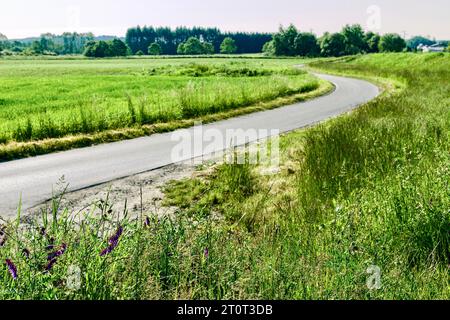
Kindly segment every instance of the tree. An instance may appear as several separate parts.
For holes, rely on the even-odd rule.
[[[351,55],[363,53],[366,46],[366,42],[364,40],[364,32],[361,25],[356,24],[354,25],[347,25],[342,29],[342,34],[344,38],[345,48],[345,55]]]
[[[5,49],[8,39],[6,36],[1,33],[0,34],[0,50],[1,52],[4,48]]]
[[[41,54],[43,53],[43,49],[41,45],[41,42],[39,41],[33,41],[32,46],[31,44],[31,49],[33,53],[37,54]]]
[[[311,57],[313,57],[317,56],[320,52],[320,48],[318,44],[317,39],[315,35],[311,33],[299,33],[296,38],[295,41],[295,51],[296,55]]]
[[[215,53],[215,49],[213,44],[208,42],[204,42],[202,43],[203,47],[203,53],[206,54],[211,55]]]
[[[105,41],[91,41],[86,44],[84,55],[88,57],[94,57],[98,58],[109,57],[113,56],[114,52],[112,51],[111,44]]]
[[[148,54],[151,55],[155,56],[163,54],[162,53],[162,49],[160,45],[156,42],[154,42],[149,46],[148,50]]]
[[[178,49],[178,53],[181,54],[192,55],[203,54],[204,47],[199,39],[194,37],[190,37],[187,41],[179,45]]]
[[[390,33],[392,34],[387,34],[381,37],[380,43],[379,44],[379,48],[380,52],[402,52],[406,47],[406,43],[404,39],[400,36],[398,34],[394,34]]]
[[[86,43],[85,48],[84,55],[87,57],[95,57],[95,53],[96,41],[90,41]]]
[[[46,51],[54,51],[55,47],[54,41],[53,40],[56,36],[52,34],[48,33],[46,34],[42,34],[40,40],[39,39],[40,45],[40,49],[43,54]]]
[[[127,46],[122,40],[118,39],[113,39],[109,44],[109,52],[107,52],[107,56],[116,56],[114,57],[123,56],[127,56],[128,52],[128,48]]]
[[[375,53],[379,52],[379,43],[381,38],[380,35],[372,32],[367,32],[364,38],[366,45],[366,47],[365,51],[368,53]]]
[[[333,57],[331,56],[337,57],[345,55],[345,47],[346,49],[345,41],[345,37],[340,33],[335,33],[333,34],[325,34],[321,41],[321,55],[325,56],[326,57]]]
[[[263,53],[269,56],[271,56],[275,55],[275,51],[274,42],[273,40],[265,43],[262,50]]]
[[[226,37],[223,41],[220,47],[220,52],[223,54],[233,54],[237,52],[237,48],[235,40],[229,37]]]
[[[138,50],[136,53],[137,56],[144,56],[145,55],[143,51],[142,50]]]
[[[178,54],[193,55],[208,54],[212,54],[215,52],[214,47],[211,43],[207,42],[203,42],[199,39],[195,37],[190,37],[186,42],[182,43],[178,46],[177,52]]]
[[[275,55],[280,56],[296,56],[295,47],[295,41],[298,35],[298,31],[295,26],[291,24],[286,30],[281,26],[278,33],[273,36],[273,43],[275,50]]]
[[[263,46],[266,42],[271,40],[272,35],[268,33],[257,33],[233,32],[222,33],[218,28],[204,28],[196,27],[192,28],[180,27],[173,29],[165,27],[156,28],[147,26],[141,27],[129,28],[126,35],[126,43],[134,54],[139,50],[146,52],[151,44],[155,42],[159,43],[162,50],[161,54],[176,54],[178,50],[179,45],[186,42],[191,37],[199,38],[203,42],[210,42],[214,47],[214,52],[220,52],[220,47],[224,39],[228,37],[233,39],[237,47],[237,53],[257,53],[261,52]]]

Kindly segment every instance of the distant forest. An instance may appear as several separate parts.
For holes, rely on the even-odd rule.
[[[95,36],[91,33],[65,33],[58,35],[47,33],[38,37],[16,40],[10,40],[4,35],[0,33],[0,56],[21,55],[78,55],[83,54],[88,57],[98,58],[137,55],[205,55],[218,53],[229,54],[264,53],[269,56],[292,56],[325,57],[384,52],[416,51],[419,44],[426,45],[439,44],[443,46],[448,46],[450,41],[439,41],[417,36],[406,41],[399,34],[388,34],[382,35],[371,32],[365,32],[361,25],[346,25],[339,33],[326,33],[319,37],[312,33],[299,31],[293,24],[285,28],[281,27],[277,33],[223,32],[217,28],[188,27],[178,27],[174,29],[167,27],[138,26],[128,29],[125,38],[113,36]]]
[[[220,52],[220,47],[225,38],[232,38],[237,48],[236,53],[260,53],[265,43],[271,40],[273,35],[269,33],[221,32],[218,28],[209,28],[195,27],[193,28],[179,27],[172,29],[168,27],[160,27],[156,28],[147,26],[139,27],[129,28],[126,35],[126,43],[134,54],[141,52],[147,55],[149,46],[154,43],[158,44],[161,49],[161,54],[168,55],[175,55],[180,44],[184,43],[190,38],[194,37],[199,39],[203,42],[212,43],[215,52]]]

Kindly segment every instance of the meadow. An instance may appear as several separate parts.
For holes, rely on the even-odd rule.
[[[336,299],[449,299],[450,221],[450,54],[377,54],[313,62],[309,67],[320,71],[372,79],[386,89],[380,97],[351,113],[310,128],[287,134],[281,138],[282,172],[269,176],[260,174],[260,167],[251,165],[224,164],[213,167],[208,175],[171,183],[166,188],[166,204],[180,207],[175,217],[158,218],[151,212],[144,212],[138,217],[126,217],[126,203],[113,203],[103,198],[79,214],[59,206],[59,198],[55,199],[51,208],[25,226],[13,221],[2,226],[0,260],[6,262],[0,270],[0,299]],[[381,271],[379,288],[370,290],[367,284],[375,265]]]
[[[234,111],[260,103],[267,103],[279,98],[308,93],[318,89],[324,84],[304,71],[292,67],[291,61],[247,58],[228,59],[224,58],[208,59],[194,58],[172,59],[107,59],[99,60],[54,58],[50,59],[0,59],[0,144],[3,161],[8,159],[6,153],[13,154],[14,146],[36,145],[45,140],[47,145],[39,153],[46,153],[58,148],[58,143],[67,148],[58,139],[76,136],[80,139],[87,136],[104,135],[159,124],[166,124],[189,119],[200,119],[208,115]],[[15,157],[27,156],[24,151],[21,155],[20,148]],[[96,142],[108,142],[105,137]],[[171,128],[177,128],[175,123]]]

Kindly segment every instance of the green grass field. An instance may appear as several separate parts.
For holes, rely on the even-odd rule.
[[[151,212],[144,212],[142,217],[118,219],[125,206],[104,201],[93,204],[93,208],[74,216],[69,208],[59,208],[57,199],[51,210],[25,228],[13,223],[5,225],[2,232],[4,241],[0,254],[0,261],[10,260],[15,266],[5,264],[0,272],[0,299],[350,299],[449,299],[450,225],[450,54],[380,54],[314,62],[311,67],[319,70],[377,80],[385,86],[384,94],[356,111],[312,128],[288,134],[281,138],[282,171],[274,176],[260,175],[258,167],[247,165],[220,165],[209,176],[169,184],[166,189],[167,203],[181,207],[175,219],[156,219]],[[372,265],[381,269],[381,288],[371,291],[367,286],[368,270]],[[268,69],[279,68],[278,61],[269,61]],[[297,64],[295,60],[282,60],[281,64]],[[184,68],[162,68],[176,72]],[[103,214],[93,215],[93,210],[101,210]],[[80,283],[74,290],[70,283]],[[73,275],[74,266],[80,272]]]
[[[292,68],[292,61],[260,59],[185,59],[177,59],[63,60],[59,59],[41,60],[0,60],[0,143],[39,141],[44,139],[65,137],[71,135],[88,134],[179,120],[196,118],[210,114],[229,111],[286,96],[313,91],[319,87],[319,82],[304,72]]]

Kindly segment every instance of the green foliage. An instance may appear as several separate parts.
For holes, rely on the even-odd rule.
[[[332,57],[337,57],[345,55],[346,44],[345,43],[345,37],[340,33],[336,33],[332,34],[325,34],[323,38],[321,40],[321,55],[327,57],[334,56]]]
[[[280,56],[296,56],[295,46],[295,42],[298,35],[298,31],[296,27],[292,24],[285,29],[281,26],[278,33],[273,36],[273,45],[275,49],[275,55]]]
[[[365,51],[368,53],[378,53],[379,51],[379,47],[380,39],[381,39],[380,35],[372,32],[369,32],[365,34],[364,39],[366,46]]]
[[[195,37],[191,37],[185,42],[180,44],[178,47],[177,53],[179,54],[190,55],[194,55],[213,54],[214,52],[214,48],[212,44],[207,42],[203,42],[199,40],[199,39]]]
[[[128,49],[125,43],[119,39],[115,39],[111,41],[91,41],[86,44],[85,49],[84,55],[88,57],[102,58],[107,57],[113,57],[126,56],[128,53]]]
[[[114,57],[127,56],[128,50],[128,48],[124,42],[118,39],[114,39],[109,43],[110,49],[110,56]]]
[[[220,52],[223,54],[232,54],[236,53],[238,48],[237,47],[235,40],[229,37],[228,37],[224,39],[220,47]]]
[[[345,55],[354,55],[364,53],[375,53],[379,51],[380,36],[372,32],[365,33],[360,25],[346,25],[341,32],[332,34],[326,32],[319,40],[313,33],[303,33],[298,31],[295,26],[291,24],[286,30],[282,26],[278,33],[273,36],[273,40],[265,44],[263,50],[267,55],[288,56],[293,56],[316,57],[320,55],[327,57],[337,57]]]
[[[161,55],[162,53],[162,49],[160,45],[156,42],[155,42],[151,44],[148,49],[148,54],[154,56]]]
[[[304,57],[316,57],[318,56],[320,52],[320,48],[318,44],[318,41],[315,35],[311,33],[299,33],[296,38],[295,41],[295,47],[296,55],[298,55]]]
[[[215,53],[215,49],[212,43],[206,42],[205,42],[201,45],[203,45],[204,54],[211,55]]]
[[[400,35],[396,34],[387,34],[382,36],[379,44],[379,48],[380,52],[403,52],[406,47],[406,43],[405,41]]]
[[[265,33],[229,32],[225,33],[216,28],[208,28],[196,27],[192,28],[178,27],[174,29],[167,27],[157,27],[147,26],[141,27],[129,28],[126,35],[126,43],[134,54],[140,51],[146,52],[151,43],[158,42],[161,46],[162,51],[161,54],[168,55],[176,55],[180,44],[185,42],[191,37],[198,38],[210,43],[214,46],[215,52],[219,52],[221,44],[225,38],[230,38],[235,41],[237,48],[237,53],[260,53],[264,44],[272,38],[272,34]]]
[[[42,46],[40,41],[33,41],[32,45],[31,46],[31,50],[36,54],[42,54],[44,52],[44,48]]]
[[[275,55],[275,48],[274,41],[269,41],[264,44],[262,51],[265,55],[271,56]]]
[[[240,217],[239,212],[231,212],[229,207],[230,203],[235,202],[240,203],[252,196],[256,189],[256,180],[253,171],[254,167],[246,163],[242,164],[223,164],[215,168],[214,172],[207,180],[193,179],[178,181],[174,181],[168,184],[165,189],[166,196],[165,205],[170,206],[176,206],[187,211],[188,215],[199,217],[209,216],[213,210],[217,210],[226,215],[226,218],[232,223],[237,223]],[[235,157],[239,156],[235,153]]]
[[[367,44],[365,41],[365,33],[360,25],[346,25],[341,32],[344,37],[345,47],[345,55],[353,55],[362,53],[365,51]]]

